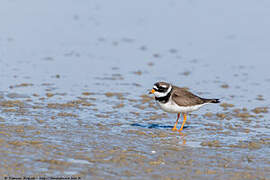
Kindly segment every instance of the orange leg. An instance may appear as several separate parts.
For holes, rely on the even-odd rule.
[[[183,113],[184,118],[183,121],[183,122],[180,129],[177,131],[181,132],[182,131],[187,118],[187,114],[185,113]]]
[[[173,128],[172,131],[177,131],[177,128],[176,128],[180,115],[180,113],[177,114],[177,119]]]

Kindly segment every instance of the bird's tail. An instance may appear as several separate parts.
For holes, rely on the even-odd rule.
[[[203,99],[205,103],[220,103],[220,100],[218,99]]]

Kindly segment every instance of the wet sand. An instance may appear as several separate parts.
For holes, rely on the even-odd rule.
[[[3,1],[0,9],[7,21],[1,16],[0,45],[2,49],[0,55],[0,161],[0,175],[18,177],[28,176],[69,177],[80,177],[84,179],[242,179],[270,179],[270,143],[269,88],[270,82],[268,69],[269,65],[268,39],[269,25],[260,19],[268,12],[262,2],[249,2],[245,10],[239,10],[240,4],[236,3],[231,10],[232,16],[228,17],[218,11],[220,5],[215,3],[208,5],[197,2],[157,2],[152,10],[152,4],[127,3],[122,1],[115,3],[99,1],[88,2],[59,1],[35,2]],[[176,114],[164,113],[147,93],[154,83],[161,80],[187,88],[194,93],[207,98],[221,98],[221,103],[206,106],[199,110],[190,114],[182,134],[170,131],[176,119]],[[233,17],[250,18],[249,24],[236,25],[238,21]],[[249,25],[260,25],[262,31],[254,35],[254,29],[245,29]],[[61,11],[50,8],[53,3],[57,6],[65,5]],[[220,3],[226,11],[233,2]],[[199,22],[208,23],[208,28]],[[223,19],[224,25],[217,26]],[[124,8],[120,13],[118,5]],[[9,12],[4,7],[14,10]],[[179,12],[182,6],[186,8]],[[196,12],[189,14],[195,8]],[[161,9],[165,14],[159,14]]]

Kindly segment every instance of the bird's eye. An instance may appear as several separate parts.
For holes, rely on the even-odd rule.
[[[159,92],[166,92],[168,88],[166,85],[160,85],[159,83],[155,83],[153,89]]]

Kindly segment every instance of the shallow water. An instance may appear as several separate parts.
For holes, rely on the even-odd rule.
[[[0,175],[5,176],[69,176],[100,179],[175,179],[270,179],[270,149],[269,93],[270,88],[269,61],[270,53],[268,49],[270,40],[268,34],[270,28],[268,19],[270,2],[264,1],[226,1],[222,2],[200,1],[139,1],[129,2],[118,0],[113,2],[103,1],[38,1],[9,1],[5,0],[0,3],[0,78],[0,140],[1,148]],[[187,87],[194,93],[207,98],[221,98],[222,104],[209,105],[189,115],[182,134],[170,131],[176,119],[176,114],[168,114],[161,111],[147,92],[156,81],[167,81],[179,86]]]

